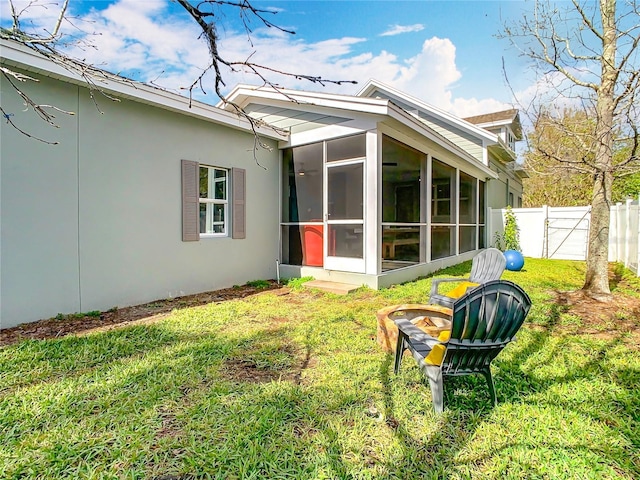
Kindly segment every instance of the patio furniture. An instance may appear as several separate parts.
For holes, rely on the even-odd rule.
[[[443,386],[445,377],[474,374],[482,374],[486,379],[494,407],[497,402],[490,366],[491,362],[514,337],[528,314],[531,304],[529,297],[521,287],[509,281],[495,280],[483,284],[469,291],[454,302],[450,319],[451,323],[451,330],[443,330],[435,337],[426,333],[415,325],[409,319],[401,318],[395,320],[398,332],[394,371],[397,375],[399,371],[403,354],[406,349],[410,351],[430,384],[434,408],[437,413],[443,412],[444,404]]]
[[[433,279],[429,298],[429,303],[451,308],[455,300],[466,293],[468,289],[492,280],[499,280],[506,266],[506,260],[502,252],[495,248],[487,248],[473,258],[471,273],[468,278],[437,278]],[[458,286],[446,294],[442,294],[438,292],[440,284],[459,281]]]

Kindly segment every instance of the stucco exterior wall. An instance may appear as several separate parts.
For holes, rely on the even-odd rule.
[[[51,127],[31,113],[25,113],[22,101],[4,79],[0,77],[3,108],[15,123],[33,136],[49,140],[58,139],[59,145],[48,145],[20,134],[3,120],[0,125],[0,206],[0,274],[2,278],[0,294],[0,326],[7,327],[26,321],[41,318],[51,313],[80,311],[78,247],[78,188],[77,137],[78,117],[54,112],[59,129]],[[46,94],[35,97],[42,103],[53,103],[64,110],[77,111],[77,87],[57,82],[41,80]],[[20,87],[35,94],[30,85],[20,83]]]
[[[278,149],[258,151],[258,160],[267,170],[257,165],[253,157],[254,138],[250,133],[127,100],[112,102],[97,95],[100,111],[90,97],[87,89],[40,76],[41,83],[24,86],[41,101],[76,112],[75,116],[55,115],[61,129],[48,128],[31,113],[23,113],[20,100],[2,83],[3,107],[15,115],[12,119],[28,132],[61,142],[56,146],[47,145],[25,137],[3,122],[0,173],[1,243],[0,326],[4,328],[64,313],[106,309],[221,288],[255,279],[274,278],[278,246]],[[224,168],[246,168],[247,239],[204,238],[197,242],[181,241],[181,163],[182,158]]]

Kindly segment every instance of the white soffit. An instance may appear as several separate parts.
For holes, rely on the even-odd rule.
[[[328,125],[340,124],[351,120],[352,119],[338,116],[274,106],[257,104],[249,104],[243,109],[252,117],[261,120],[270,125],[278,129],[286,130],[293,134],[315,129]]]

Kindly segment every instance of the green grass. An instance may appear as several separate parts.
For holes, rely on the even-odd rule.
[[[375,310],[391,303],[425,301],[432,280],[427,278],[378,292],[361,289],[345,298],[306,290],[293,280],[289,294],[273,291],[237,300],[178,310],[157,323],[46,341],[27,341],[0,349],[0,479],[380,479],[589,479],[640,478],[640,352],[615,334],[605,339],[565,333],[581,320],[551,302],[553,290],[579,289],[584,273],[584,263],[527,259],[525,272],[506,272],[504,277],[525,287],[535,304],[518,338],[492,363],[499,403],[492,409],[483,378],[455,377],[445,386],[445,414],[434,415],[429,392],[414,362],[406,358],[400,376],[392,374],[392,359],[375,344]],[[438,276],[467,275],[470,263],[439,272]],[[634,291],[633,279],[626,281],[622,271],[616,289]]]

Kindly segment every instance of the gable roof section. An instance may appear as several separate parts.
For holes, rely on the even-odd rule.
[[[359,115],[376,115],[393,119],[405,125],[454,154],[484,171],[489,176],[496,175],[489,168],[465,150],[389,100],[385,99],[284,89],[277,89],[261,86],[237,85],[227,97],[228,101],[238,105],[253,116],[262,119],[266,122],[275,120],[275,126],[286,126],[288,122],[301,122],[290,126],[290,132],[294,134],[324,124],[323,118],[334,119],[339,123],[350,121]],[[306,117],[314,126],[303,126]],[[228,104],[225,108],[232,109]]]
[[[201,119],[210,122],[249,132],[253,132],[249,122],[228,111],[194,100],[190,102],[188,98],[169,91],[125,78],[100,69],[94,69],[98,74],[90,79],[96,88],[118,98],[123,98]],[[0,40],[0,62],[10,67],[38,74],[88,88],[90,87],[87,80],[77,72],[65,68],[58,62],[44,56],[32,49],[17,42],[6,40]],[[267,128],[259,128],[258,133],[267,137],[277,139],[287,138]]]

